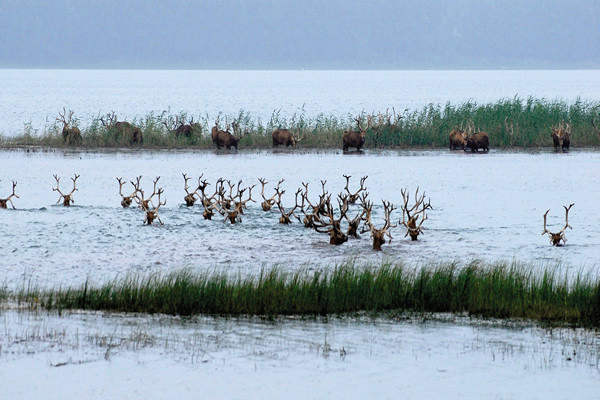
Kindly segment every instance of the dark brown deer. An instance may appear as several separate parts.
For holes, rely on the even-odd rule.
[[[157,192],[153,193],[151,197],[157,194],[158,198],[157,197],[158,202],[157,206],[152,205],[152,208],[148,208],[145,213],[145,217],[144,224],[148,225],[152,225],[156,219],[162,226],[163,223],[158,214],[159,209],[162,205],[166,205],[166,200],[163,202],[161,202],[161,195],[165,189],[159,188]]]
[[[131,145],[139,144],[143,144],[143,134],[140,128],[135,126],[128,122],[124,121],[117,121],[117,117],[114,111],[113,111],[105,116],[100,118],[100,120],[107,131],[112,132],[115,136],[115,140],[117,143],[124,139]]]
[[[77,126],[71,126],[73,120],[72,119],[74,111],[69,110],[68,118],[66,115],[66,110],[64,106],[62,115],[59,111],[59,118],[56,118],[56,121],[63,123],[62,135],[64,143],[71,145],[80,145],[82,141],[82,136],[80,131]]]
[[[410,235],[412,241],[416,241],[419,234],[423,233],[422,225],[427,218],[426,210],[431,208],[430,199],[426,202],[424,201],[425,193],[424,193],[419,197],[418,193],[420,188],[417,188],[414,198],[415,198],[415,204],[411,207],[408,206],[410,196],[409,195],[406,188],[401,190],[404,204],[401,207],[403,211],[401,224],[405,226],[407,230],[405,237]],[[420,222],[418,221],[420,214],[422,214]]]
[[[198,185],[196,189],[192,192],[189,191],[188,180],[192,179],[187,177],[187,174],[183,173],[183,177],[185,182],[184,189],[186,193],[184,200],[186,204],[187,207],[192,207],[198,199],[200,196],[198,193],[202,186],[201,179],[203,175],[203,173],[198,179]]]
[[[12,197],[14,197],[19,198],[19,197],[15,192],[15,188],[17,184],[17,182],[16,181],[12,181],[12,194],[6,198],[2,199],[0,199],[0,209],[7,209],[7,204],[9,201],[13,209],[15,209],[15,207],[12,201]]]
[[[344,178],[346,178],[346,184],[345,189],[348,195],[348,203],[351,204],[355,204],[358,199],[359,199],[360,195],[361,192],[365,192],[366,190],[366,186],[365,188],[364,183],[368,177],[369,176],[363,176],[360,181],[360,186],[359,190],[352,194],[349,190],[349,181],[351,177],[351,176],[347,175],[343,175]]]
[[[229,150],[233,147],[237,150],[238,146],[238,142],[242,139],[242,137],[248,134],[248,132],[246,129],[243,134],[239,134],[239,124],[235,120],[232,124],[233,134],[227,129],[229,129],[228,125],[226,131],[218,130],[216,137],[216,141],[217,149],[224,147]]]
[[[555,150],[558,150],[559,147],[564,150],[568,150],[570,146],[570,134],[571,136],[570,124],[562,122],[558,125],[554,126],[551,128],[554,147]]]
[[[343,140],[343,150],[347,152],[350,147],[355,147],[358,153],[360,151],[365,142],[366,133],[370,126],[370,119],[367,120],[367,127],[362,129],[361,125],[361,121],[360,117],[353,118],[357,124],[358,131],[344,131],[342,138]]]
[[[457,127],[450,132],[449,137],[449,146],[450,150],[455,150],[458,148],[465,150],[467,143],[467,136],[468,138],[467,132]]]
[[[132,182],[129,182],[134,186],[134,190],[130,195],[126,196],[122,193],[122,189],[125,183],[121,180],[123,179],[118,177],[119,178],[116,178],[119,183],[119,193],[122,198],[121,203],[122,207],[125,208],[129,208],[132,203],[134,199],[137,192],[136,184]],[[141,176],[137,178],[138,182],[138,184],[141,177]]]
[[[74,178],[70,178],[73,182],[73,188],[71,192],[67,194],[63,194],[60,190],[59,188],[59,184],[60,178],[55,175],[54,176],[55,179],[57,184],[55,189],[54,187],[52,191],[57,191],[60,195],[59,200],[58,198],[57,204],[61,202],[62,199],[63,203],[63,206],[70,206],[72,202],[73,203],[74,203],[74,199],[72,197],[73,193],[78,190],[76,187],[76,181],[79,177],[81,175],[74,174]]]
[[[193,117],[191,122],[187,125],[183,116],[180,120],[179,116],[176,116],[174,122],[172,116],[167,120],[163,122],[168,132],[173,134],[177,138],[186,138],[188,139],[192,137],[194,132],[194,127],[200,124],[193,125]]]
[[[367,202],[368,192],[364,192],[361,197],[361,211],[352,218],[348,217],[348,201],[344,201],[343,206],[346,210],[344,213],[345,218],[348,223],[347,235],[356,238],[360,238],[359,231],[360,224],[364,219],[364,217],[367,212],[366,206]],[[344,198],[348,198],[347,194]]]
[[[323,216],[317,220],[314,221],[314,228],[317,232],[329,234],[330,240],[329,244],[340,245],[348,241],[348,235],[341,230],[341,221],[345,216],[342,200],[338,197],[338,202],[340,213],[340,218],[335,218],[333,206],[331,204],[331,195],[329,194],[326,198],[324,204],[325,212]]]
[[[471,150],[471,152],[477,152],[480,148],[485,152],[489,152],[489,137],[487,133],[482,131],[474,133],[474,125],[472,121],[469,121],[468,126],[468,135],[465,150],[465,152],[467,148]]]
[[[575,203],[570,203],[569,207],[563,206],[565,209],[565,225],[561,231],[556,233],[553,233],[547,230],[546,223],[547,215],[550,210],[549,208],[543,216],[544,220],[544,230],[541,235],[548,234],[550,241],[553,246],[561,246],[561,240],[564,245],[567,240],[564,233],[567,227],[568,228],[572,229],[568,222],[568,213],[571,208]]]
[[[290,146],[294,146],[301,141],[304,137],[296,137],[291,130],[287,129],[276,129],[272,131],[272,146],[277,147],[280,145],[285,145],[286,147]]]
[[[362,233],[370,231],[373,241],[373,249],[377,251],[382,251],[381,246],[386,243],[385,236],[388,236],[391,242],[392,237],[389,231],[392,228],[396,227],[397,225],[391,223],[391,212],[397,208],[391,203],[384,200],[382,201],[384,208],[384,217],[385,221],[383,226],[381,229],[377,229],[372,223],[371,219],[372,215],[372,209],[373,203],[365,200],[364,207],[366,211],[365,223],[368,229],[363,230]]]
[[[156,177],[156,178],[153,182],[153,193],[146,199],[143,191],[140,186],[141,175],[137,180],[136,189],[136,193],[135,198],[138,204],[139,208],[146,212],[152,208],[157,208],[152,201],[153,197],[158,194],[157,188],[157,184],[161,176]]]

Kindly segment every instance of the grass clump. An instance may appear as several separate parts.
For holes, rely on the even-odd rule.
[[[461,104],[430,104],[419,109],[390,114],[389,110],[364,113],[360,116],[365,127],[367,118],[371,115],[373,123],[366,133],[365,148],[443,148],[448,146],[448,133],[456,127],[466,128],[471,121],[476,131],[485,131],[489,134],[490,146],[498,148],[552,147],[551,128],[563,122],[571,123],[571,145],[578,147],[592,147],[600,145],[600,103],[578,99],[571,103],[561,100],[550,100],[531,97],[524,99],[516,97],[491,103],[479,104],[471,100]],[[319,114],[309,118],[303,108],[288,118],[281,115],[281,109],[274,110],[268,121],[263,121],[242,110],[236,115],[225,116],[220,113],[212,118],[207,115],[191,116],[183,112],[174,115],[168,110],[158,114],[152,112],[144,117],[139,117],[130,122],[143,132],[143,143],[132,144],[113,129],[107,129],[102,123],[100,114],[85,126],[76,118],[72,124],[79,127],[82,133],[82,143],[78,146],[86,148],[137,147],[153,149],[158,148],[189,148],[208,149],[214,147],[210,134],[216,119],[221,120],[220,127],[225,128],[225,121],[238,123],[242,132],[248,132],[240,142],[240,148],[264,149],[272,147],[271,132],[276,128],[287,128],[293,130],[295,135],[302,138],[299,147],[310,148],[341,148],[343,131],[356,130],[355,115],[338,116]],[[25,124],[23,134],[7,138],[0,138],[0,146],[27,146],[70,147],[62,138],[62,124],[56,122],[40,132],[29,123]],[[186,137],[178,136],[167,127],[174,121],[193,121],[195,127],[192,135]]]
[[[195,273],[190,270],[177,271],[167,275],[155,274],[146,276],[130,275],[96,287],[87,282],[76,288],[39,289],[27,288],[15,295],[19,301],[52,309],[76,309],[192,315],[199,314],[222,315],[325,315],[358,312],[382,312],[394,310],[404,311],[466,313],[477,316],[499,318],[521,318],[557,325],[600,327],[600,281],[597,277],[577,275],[573,280],[561,275],[558,267],[537,268],[516,263],[502,263],[485,264],[475,261],[465,265],[450,263],[418,267],[408,267],[402,263],[384,262],[379,266],[368,265],[358,266],[350,260],[330,270],[312,271],[304,269],[289,273],[277,266],[263,270],[256,276],[232,276],[214,272]]]

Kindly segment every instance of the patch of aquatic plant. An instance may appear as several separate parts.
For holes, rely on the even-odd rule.
[[[551,128],[563,122],[569,122],[571,127],[571,145],[578,147],[600,146],[600,102],[577,100],[571,103],[561,100],[549,100],[530,97],[523,99],[516,96],[511,99],[502,99],[494,103],[479,104],[471,100],[461,104],[430,104],[420,109],[399,111],[394,110],[366,111],[360,115],[363,127],[367,127],[367,116],[372,116],[372,123],[366,132],[365,148],[415,147],[426,148],[448,147],[448,132],[457,127],[466,129],[471,121],[475,130],[488,132],[491,147],[509,148],[546,147],[552,146]],[[285,128],[293,130],[296,136],[302,138],[298,146],[308,148],[340,148],[342,133],[347,130],[357,130],[356,115],[337,116],[321,114],[308,117],[303,108],[289,117],[282,116],[281,109],[274,110],[268,121],[264,121],[243,110],[236,115],[189,115],[183,112],[172,114],[170,110],[135,118],[129,121],[143,132],[143,143],[134,146],[146,148],[212,148],[211,130],[218,118],[222,129],[226,129],[228,124],[237,123],[242,133],[247,132],[240,142],[240,148],[271,148],[271,133],[274,129]],[[99,115],[86,125],[77,119],[73,120],[82,131],[82,147],[127,147],[132,145],[128,139],[108,128],[100,121],[103,116]],[[54,147],[66,147],[62,134],[62,123],[55,122],[40,131],[25,123],[23,135],[0,139],[2,146],[36,145]],[[194,122],[196,128],[190,137],[177,136],[169,127],[175,121]]]
[[[418,267],[409,267],[401,263],[384,262],[380,265],[357,265],[350,261],[329,270],[316,270],[302,269],[289,273],[276,266],[262,270],[257,276],[227,275],[223,273],[207,272],[200,273],[184,270],[164,275],[129,275],[99,286],[86,282],[80,287],[48,289],[27,288],[15,295],[18,301],[35,306],[40,305],[49,309],[79,309],[188,315],[202,314],[219,315],[325,315],[358,312],[381,312],[395,310],[403,311],[467,313],[471,315],[498,318],[520,318],[538,321],[553,325],[567,325],[593,327],[600,327],[600,279],[596,276],[588,275],[571,278],[558,267],[538,267],[524,264],[499,262],[486,264],[475,261],[468,264],[448,263]]]

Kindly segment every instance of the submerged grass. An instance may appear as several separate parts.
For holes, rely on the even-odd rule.
[[[87,282],[80,287],[49,289],[26,288],[13,296],[20,302],[34,306],[40,305],[48,309],[75,309],[191,315],[199,314],[222,315],[324,315],[359,312],[374,312],[397,311],[466,313],[476,316],[496,318],[519,318],[533,320],[552,325],[600,327],[600,279],[596,276],[579,274],[572,280],[557,267],[537,267],[515,263],[501,262],[486,264],[475,261],[465,265],[450,263],[419,267],[408,267],[402,263],[384,262],[379,266],[369,265],[357,266],[354,262],[348,261],[330,270],[285,272],[281,267],[264,268],[258,276],[229,276],[223,273],[195,273],[189,270],[176,271],[167,275],[155,274],[147,276],[129,275],[100,286],[94,286]]]
[[[531,97],[523,99],[516,96],[511,99],[502,99],[494,103],[481,104],[471,101],[456,105],[450,104],[430,104],[418,110],[405,110],[395,125],[393,120],[384,118],[378,129],[372,128],[367,131],[365,148],[440,148],[448,146],[448,134],[455,127],[466,127],[470,120],[476,129],[488,132],[491,146],[498,148],[552,147],[551,127],[566,121],[571,124],[571,145],[577,147],[591,147],[600,146],[600,102],[577,100],[571,103],[561,100],[550,100]],[[275,110],[268,121],[263,121],[242,110],[237,115],[225,116],[218,114],[222,122],[227,116],[230,122],[235,120],[243,130],[249,133],[240,141],[239,148],[271,148],[271,131],[277,128],[290,128],[303,139],[298,146],[308,148],[340,148],[344,130],[356,130],[355,115],[339,117],[324,114],[308,117],[303,109],[288,118],[281,116],[281,110]],[[131,122],[143,131],[144,143],[136,146],[144,148],[194,148],[207,149],[213,147],[210,131],[217,116],[200,115],[195,117],[198,127],[190,137],[177,137],[165,127],[164,122],[176,120],[190,120],[190,116],[182,112],[174,116],[168,110],[158,114],[152,113]],[[0,137],[0,147],[27,146],[68,147],[62,137],[62,124],[55,123],[39,133],[29,124],[25,124],[23,134],[13,137]],[[117,137],[102,126],[99,115],[85,127],[76,119],[73,124],[82,130],[82,142],[80,146],[84,148],[126,147],[131,145],[123,138]],[[366,125],[366,115],[389,115],[387,110],[363,112],[363,125]]]

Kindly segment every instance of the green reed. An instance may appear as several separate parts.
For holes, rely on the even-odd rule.
[[[466,313],[481,317],[529,319],[553,325],[600,327],[600,280],[596,274],[579,274],[572,279],[559,267],[538,267],[526,264],[499,262],[487,264],[476,261],[467,264],[441,263],[418,267],[409,267],[400,262],[383,262],[379,265],[357,265],[352,260],[330,269],[318,270],[301,269],[294,272],[287,272],[281,267],[265,268],[256,276],[227,275],[223,273],[183,270],[168,274],[128,275],[97,287],[86,281],[81,287],[61,287],[54,289],[26,287],[14,296],[18,301],[34,306],[40,305],[48,309],[76,309],[192,315],[196,314],[273,316],[278,315],[326,315],[359,312],[383,312],[394,311]]]
[[[569,122],[571,126],[571,144],[575,147],[600,146],[600,102],[577,100],[571,103],[561,100],[549,100],[530,97],[523,99],[516,96],[510,99],[502,99],[494,103],[479,104],[473,101],[457,104],[430,104],[420,109],[409,110],[399,113],[402,117],[396,124],[388,120],[367,130],[365,148],[442,148],[448,146],[448,134],[455,127],[466,127],[471,121],[476,131],[485,131],[489,134],[491,147],[500,148],[552,147],[551,128],[562,122]],[[209,134],[218,116],[221,128],[227,123],[237,122],[242,132],[249,132],[239,143],[239,148],[271,148],[271,132],[278,127],[292,129],[296,135],[303,138],[298,147],[311,148],[341,148],[343,131],[356,130],[355,115],[337,116],[321,114],[308,117],[303,108],[289,117],[282,116],[281,110],[274,110],[268,121],[264,121],[243,110],[236,115],[200,115],[192,116],[182,112],[174,115],[168,110],[158,114],[152,113],[129,122],[143,130],[144,144],[134,146],[145,148],[196,148],[205,149],[214,147]],[[23,135],[0,139],[0,145],[5,147],[33,145],[55,147],[67,147],[62,138],[62,123],[55,123],[39,132],[29,124],[24,125]],[[83,140],[81,147],[128,147],[133,145],[102,125],[99,114],[86,125],[76,119],[73,123],[81,128]],[[164,122],[174,122],[176,117],[189,122],[193,116],[198,127],[190,138],[179,138],[165,127]],[[365,126],[367,114],[374,116],[377,123],[379,115],[385,115],[389,110],[363,112],[360,116]],[[591,124],[595,119],[596,127]]]

